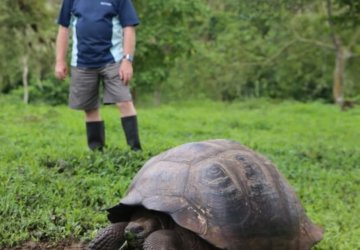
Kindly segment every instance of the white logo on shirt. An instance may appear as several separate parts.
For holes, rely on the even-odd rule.
[[[108,2],[100,2],[101,5],[110,6],[112,6],[112,4]]]

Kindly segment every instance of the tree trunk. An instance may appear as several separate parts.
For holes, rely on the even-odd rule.
[[[161,103],[161,91],[158,89],[157,88],[154,92],[154,99],[155,105],[160,105]]]
[[[22,63],[23,69],[22,80],[24,93],[23,96],[23,100],[25,104],[28,104],[29,100],[29,96],[28,79],[28,74],[29,70],[28,65],[28,57],[25,55],[23,58]]]
[[[333,83],[333,98],[336,104],[340,105],[340,107],[343,107],[344,101],[344,83],[345,61],[346,61],[345,54],[345,48],[340,38],[336,33],[334,28],[332,11],[332,4],[331,0],[326,1],[327,5],[328,21],[330,29],[330,31],[334,46],[336,54],[335,69],[334,68]]]
[[[340,39],[341,38],[335,37],[334,41],[336,53],[336,59],[334,72],[333,81],[333,96],[335,103],[341,106],[343,105],[344,101],[344,76],[346,59],[345,56],[345,50]]]

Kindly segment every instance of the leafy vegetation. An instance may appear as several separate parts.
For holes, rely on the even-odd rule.
[[[341,113],[336,107],[318,102],[308,104],[286,101],[252,100],[244,102],[222,103],[203,100],[199,101],[175,103],[154,107],[139,107],[140,134],[145,150],[139,153],[130,152],[126,147],[116,108],[104,107],[103,116],[106,122],[108,147],[103,153],[89,152],[86,145],[82,114],[70,110],[64,106],[53,107],[42,105],[25,105],[13,101],[7,97],[0,97],[0,105],[2,106],[0,130],[0,183],[0,247],[8,247],[18,245],[27,240],[56,243],[71,239],[75,241],[81,240],[85,242],[95,235],[96,231],[107,223],[104,209],[116,204],[124,193],[134,174],[150,157],[171,147],[187,142],[218,138],[227,138],[239,141],[265,155],[273,161],[295,189],[311,219],[325,228],[325,239],[314,249],[319,250],[344,250],[359,249],[360,219],[360,199],[359,195],[360,177],[360,135],[358,127],[360,120],[360,109],[354,109]]]
[[[137,29],[137,46],[135,68],[136,75],[131,84],[139,97],[150,96],[158,103],[169,100],[177,99],[205,97],[213,99],[230,101],[252,97],[269,97],[295,99],[304,101],[321,99],[330,102],[337,96],[343,98],[355,98],[359,96],[360,87],[358,83],[360,79],[359,71],[360,9],[357,0],[337,0],[317,1],[301,0],[282,1],[237,1],[195,0],[191,1],[169,0],[138,1],[133,0],[141,20],[141,24]],[[54,43],[57,27],[55,23],[61,0],[39,0],[35,3],[23,0],[4,0],[0,5],[0,52],[6,60],[0,60],[0,92],[8,93],[17,88],[28,89],[29,94],[28,101],[33,102],[40,100],[54,102],[52,96],[31,94],[34,89],[52,86],[57,90],[59,83],[52,78],[54,59]],[[339,84],[338,93],[333,94],[335,83]],[[334,78],[335,68],[337,73]]]

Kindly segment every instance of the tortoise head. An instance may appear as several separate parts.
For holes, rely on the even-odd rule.
[[[127,242],[128,246],[137,249],[142,249],[143,244],[146,238],[153,232],[160,229],[169,228],[169,222],[170,218],[164,214],[142,208],[138,209],[132,216],[130,221],[126,227],[124,231],[124,236]]]

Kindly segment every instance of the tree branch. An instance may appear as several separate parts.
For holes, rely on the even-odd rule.
[[[355,46],[360,36],[360,28],[357,28],[354,33],[349,43],[348,48],[351,49]]]
[[[248,66],[261,65],[270,64],[271,63],[278,57],[287,49],[292,45],[298,41],[295,39],[287,43],[275,53],[269,57],[264,58],[265,60],[249,62],[242,63],[241,65]]]
[[[334,45],[337,51],[341,49],[342,45],[341,43],[341,39],[335,34],[333,21],[332,20],[333,16],[332,11],[332,5],[331,0],[326,0],[327,11],[329,27],[330,29],[330,34],[332,38],[333,42]]]
[[[316,40],[309,39],[301,36],[295,29],[294,27],[292,30],[297,40],[301,42],[306,43],[312,44],[317,46],[320,47],[333,50],[334,49],[333,45],[320,41]]]
[[[263,64],[267,64],[272,62],[278,57],[287,49],[292,45],[297,42],[295,39],[291,41],[286,44],[275,53],[271,56],[269,57],[271,58],[267,58]]]
[[[327,43],[325,43],[320,41],[308,39],[300,36],[296,34],[297,39],[301,42],[312,44],[313,44],[317,46],[322,47],[324,48],[333,50],[334,48],[333,46]]]

